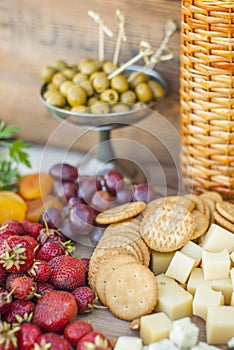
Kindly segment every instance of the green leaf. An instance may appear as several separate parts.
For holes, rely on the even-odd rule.
[[[18,126],[7,126],[6,127],[5,122],[0,122],[0,139],[7,139],[11,138],[14,134],[16,132],[20,130],[22,128]]]
[[[8,145],[9,151],[9,155],[17,164],[22,163],[28,167],[31,167],[27,152],[24,151],[24,149],[29,148],[29,145],[26,144],[20,139],[17,140]]]

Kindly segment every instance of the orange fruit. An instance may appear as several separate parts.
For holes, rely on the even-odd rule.
[[[54,181],[51,176],[47,173],[39,172],[35,173],[34,173],[26,175],[22,177],[21,178],[19,182],[19,194],[26,200],[31,200],[39,198],[42,198],[46,196],[51,192],[54,182]]]
[[[55,196],[51,195],[49,195],[43,198],[39,198],[29,201],[27,201],[27,208],[26,219],[30,220],[31,221],[37,222],[44,211],[46,209],[50,207],[56,207],[60,209],[64,206],[62,204]]]
[[[27,207],[26,203],[21,196],[14,192],[10,191],[0,191],[0,226],[5,221],[10,219],[15,220],[22,221],[25,217],[27,209]]]

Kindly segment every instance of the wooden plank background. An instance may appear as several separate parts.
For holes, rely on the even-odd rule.
[[[127,22],[126,31],[128,38],[128,42],[122,45],[120,58],[123,63],[137,53],[140,41],[145,40],[151,43],[153,47],[157,48],[162,40],[165,22],[170,19],[174,19],[179,27],[180,21],[180,0],[174,0],[116,0],[112,1],[96,0],[40,0],[2,0],[0,4],[0,99],[1,111],[0,118],[8,123],[21,125],[22,129],[17,135],[28,141],[38,143],[55,145],[59,147],[74,148],[83,151],[87,151],[97,144],[98,133],[67,125],[63,125],[49,114],[39,100],[39,92],[41,84],[40,73],[42,68],[55,59],[64,59],[70,64],[78,63],[80,59],[88,57],[97,57],[98,47],[98,31],[92,19],[86,14],[89,9],[96,11],[102,16],[108,26],[116,33],[117,29],[114,20],[115,9],[119,8],[125,13]],[[170,42],[170,47],[174,53],[174,59],[169,62],[158,64],[156,68],[166,80],[168,85],[168,95],[156,106],[156,110],[178,130],[179,120],[179,66],[180,36],[178,31]],[[128,127],[114,131],[111,137],[135,139],[144,145],[149,151],[157,155],[162,162],[171,164],[171,158],[165,151],[166,146],[157,140],[157,113],[140,123],[138,128]],[[106,59],[112,59],[116,39],[106,38]],[[145,128],[154,132],[150,137],[144,132]],[[129,158],[135,150],[130,148],[128,152]],[[178,138],[174,146],[179,147]]]

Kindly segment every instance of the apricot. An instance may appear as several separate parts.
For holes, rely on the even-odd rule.
[[[54,181],[51,176],[47,173],[41,172],[36,172],[38,173],[34,173],[26,175],[25,175],[20,179],[19,184],[19,194],[26,200],[31,200],[39,198],[43,198],[48,195],[51,191],[54,183]]]

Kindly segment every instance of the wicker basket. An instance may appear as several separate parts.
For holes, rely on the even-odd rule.
[[[207,190],[214,190],[220,192],[225,198],[234,199],[234,75],[234,1],[214,1],[182,0],[181,43],[180,97],[181,107],[180,127],[182,144],[181,149],[181,165],[183,182],[185,189],[197,193]]]

